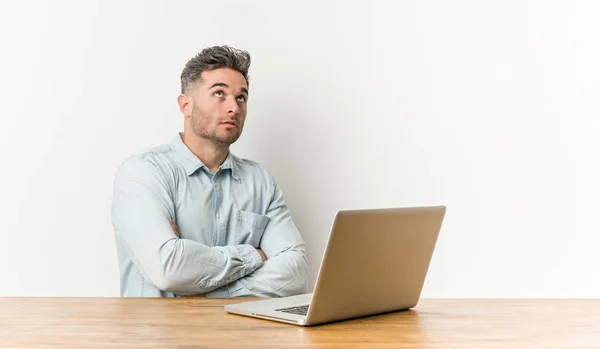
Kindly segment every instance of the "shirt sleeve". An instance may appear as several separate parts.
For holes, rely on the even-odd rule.
[[[134,263],[146,280],[161,290],[180,294],[205,293],[232,282],[254,271],[262,265],[262,259],[254,247],[248,244],[229,246],[220,246],[210,247],[191,240],[177,238],[171,226],[171,221],[174,217],[174,204],[168,182],[161,170],[148,160],[140,157],[131,157],[122,164],[115,177],[112,207],[113,223],[117,237],[124,245]]]
[[[266,227],[260,243],[260,248],[268,258],[260,268],[245,276],[208,294],[207,297],[213,298],[250,296],[267,297],[282,297],[306,293],[308,284],[308,268],[306,257],[305,243],[292,219],[290,211],[285,202],[282,190],[270,176],[275,189],[267,210],[266,214],[270,219]]]

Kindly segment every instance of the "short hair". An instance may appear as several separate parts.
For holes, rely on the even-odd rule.
[[[224,45],[226,46],[215,46],[206,48],[188,61],[185,66],[181,74],[181,93],[185,93],[186,89],[191,85],[201,79],[201,72],[208,71],[221,68],[229,68],[237,71],[243,75],[248,85],[249,85],[248,73],[251,61],[249,52]]]

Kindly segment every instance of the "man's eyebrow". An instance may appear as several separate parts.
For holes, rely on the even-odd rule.
[[[226,83],[218,82],[216,83],[215,83],[208,89],[211,89],[215,87],[223,87],[227,88],[229,87]]]
[[[208,89],[211,89],[215,87],[220,87],[229,88],[229,85],[225,83],[219,82],[215,83]],[[247,95],[250,93],[246,87],[242,87],[241,90],[241,92],[246,94]]]

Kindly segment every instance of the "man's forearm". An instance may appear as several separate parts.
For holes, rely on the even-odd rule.
[[[267,260],[260,268],[249,274],[211,292],[206,297],[215,298],[240,297],[247,296],[270,297],[281,297],[306,293],[308,285],[308,268],[305,256],[305,252],[303,247],[293,247]]]

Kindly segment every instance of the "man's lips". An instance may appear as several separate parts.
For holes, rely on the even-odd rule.
[[[238,126],[237,122],[231,121],[227,121],[220,124],[224,125],[238,127]]]

